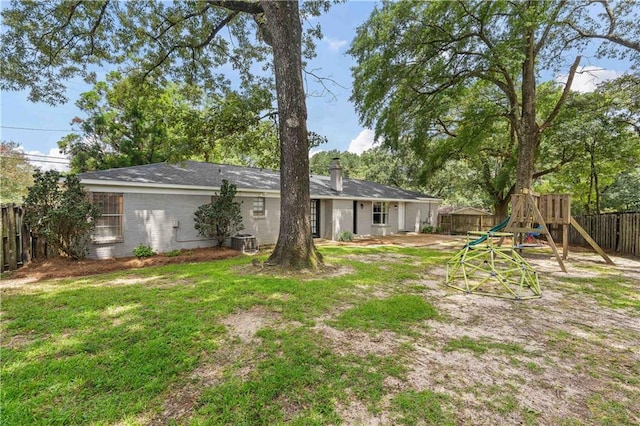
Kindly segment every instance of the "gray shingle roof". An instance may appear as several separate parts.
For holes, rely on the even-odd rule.
[[[81,173],[78,177],[83,181],[100,181],[106,184],[115,184],[119,182],[123,182],[131,184],[161,186],[185,186],[204,187],[217,189],[221,186],[223,178],[234,184],[238,190],[280,191],[280,174],[274,171],[256,168],[189,161],[176,164],[160,163]],[[329,176],[312,175],[310,179],[311,197],[398,199],[413,199],[436,198],[428,195],[372,182],[353,179],[343,179],[343,191],[339,193],[331,189]]]

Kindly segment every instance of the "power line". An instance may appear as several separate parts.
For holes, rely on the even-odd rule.
[[[28,156],[35,157],[39,157],[55,159],[67,159],[64,157],[59,157],[51,155],[41,154],[35,154],[27,153],[23,153],[23,155]]]
[[[65,165],[70,165],[70,162],[65,162],[49,160],[30,160],[28,159],[27,161],[34,164],[39,163],[47,163]]]
[[[61,157],[52,155],[40,154],[36,154],[28,153],[20,151],[20,155],[27,157],[38,157],[48,159],[59,160],[64,161],[68,161],[70,160],[66,157]],[[10,158],[14,157],[10,155],[4,155],[0,154],[0,157]]]
[[[37,131],[41,131],[62,132],[77,132],[77,130],[71,129],[53,129],[31,128],[24,127],[8,126],[4,126],[0,125],[0,128],[19,130]]]
[[[67,162],[64,162],[48,160],[30,160],[28,159],[27,161],[35,163],[48,163],[64,165],[68,165],[71,163]]]
[[[26,158],[27,161],[32,162],[38,162],[49,163],[69,165],[70,161],[71,160],[64,158],[44,155],[28,154],[24,154],[25,157],[32,156],[37,157],[41,157],[44,159],[34,158]],[[16,158],[16,157],[5,155],[0,155],[0,158]]]
[[[38,163],[46,163],[57,164],[67,166],[71,165],[70,164],[69,162],[64,162],[48,160],[31,160],[27,159],[26,161],[33,164]],[[7,157],[0,157],[3,158],[9,158]]]

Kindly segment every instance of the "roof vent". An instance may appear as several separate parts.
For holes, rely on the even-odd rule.
[[[332,161],[329,167],[330,173],[330,185],[331,189],[337,192],[342,192],[343,190],[342,167],[339,158],[335,157]]]

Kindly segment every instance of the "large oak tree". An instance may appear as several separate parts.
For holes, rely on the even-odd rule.
[[[537,168],[537,157],[543,133],[551,127],[566,101],[574,78],[582,60],[581,53],[595,37],[603,41],[599,55],[616,56],[632,53],[634,60],[638,60],[637,36],[640,32],[639,7],[632,2],[588,1],[465,1],[450,2],[384,2],[359,29],[350,51],[359,64],[353,69],[354,83],[353,97],[364,125],[375,127],[376,135],[392,146],[402,143],[413,145],[419,155],[426,140],[457,134],[460,114],[455,111],[469,93],[468,89],[479,82],[493,87],[498,96],[493,99],[499,114],[509,124],[504,126],[506,138],[513,134],[517,147],[515,191],[531,187]],[[543,69],[566,73],[566,83],[562,94],[551,109],[542,114],[537,93],[540,74]]]
[[[221,90],[231,84],[219,67],[238,70],[243,87],[268,83],[269,78],[251,71],[257,62],[273,70],[276,85],[281,161],[281,216],[279,238],[269,262],[291,268],[315,268],[322,260],[314,246],[310,226],[310,212],[307,116],[302,74],[303,31],[298,1],[176,1],[172,3],[157,1],[81,1],[39,2],[14,0],[2,13],[5,29],[0,41],[0,89],[5,90],[30,89],[30,100],[54,104],[65,101],[65,81],[76,76],[91,78],[92,67],[107,63],[119,65],[122,70],[141,79],[179,79],[190,84],[199,84],[211,91]],[[328,2],[305,2],[305,14],[317,15],[328,7]]]

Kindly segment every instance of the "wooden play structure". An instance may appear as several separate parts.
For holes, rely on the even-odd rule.
[[[578,223],[571,216],[571,202],[569,194],[546,194],[542,195],[523,189],[521,193],[512,195],[511,203],[512,209],[510,218],[503,232],[514,233],[514,239],[518,239],[517,248],[524,248],[528,245],[523,242],[526,235],[534,234],[544,236],[552,250],[557,261],[563,272],[567,272],[563,259],[566,260],[568,255],[568,239],[569,226],[573,226],[580,234],[607,263],[613,265],[613,262],[600,247]],[[561,257],[547,225],[562,225],[563,251]]]
[[[446,285],[463,292],[522,300],[541,297],[541,290],[537,273],[520,254],[523,248],[539,245],[527,244],[527,238],[533,236],[542,236],[547,240],[562,271],[567,272],[563,259],[567,260],[569,226],[573,226],[608,264],[614,264],[600,247],[572,217],[570,213],[570,196],[565,194],[553,194],[542,195],[526,190],[512,196],[512,215],[486,232],[467,232],[467,244],[447,262]],[[563,244],[563,252],[561,257],[549,229],[550,225],[562,226]],[[510,245],[503,245],[506,238],[510,239]]]

